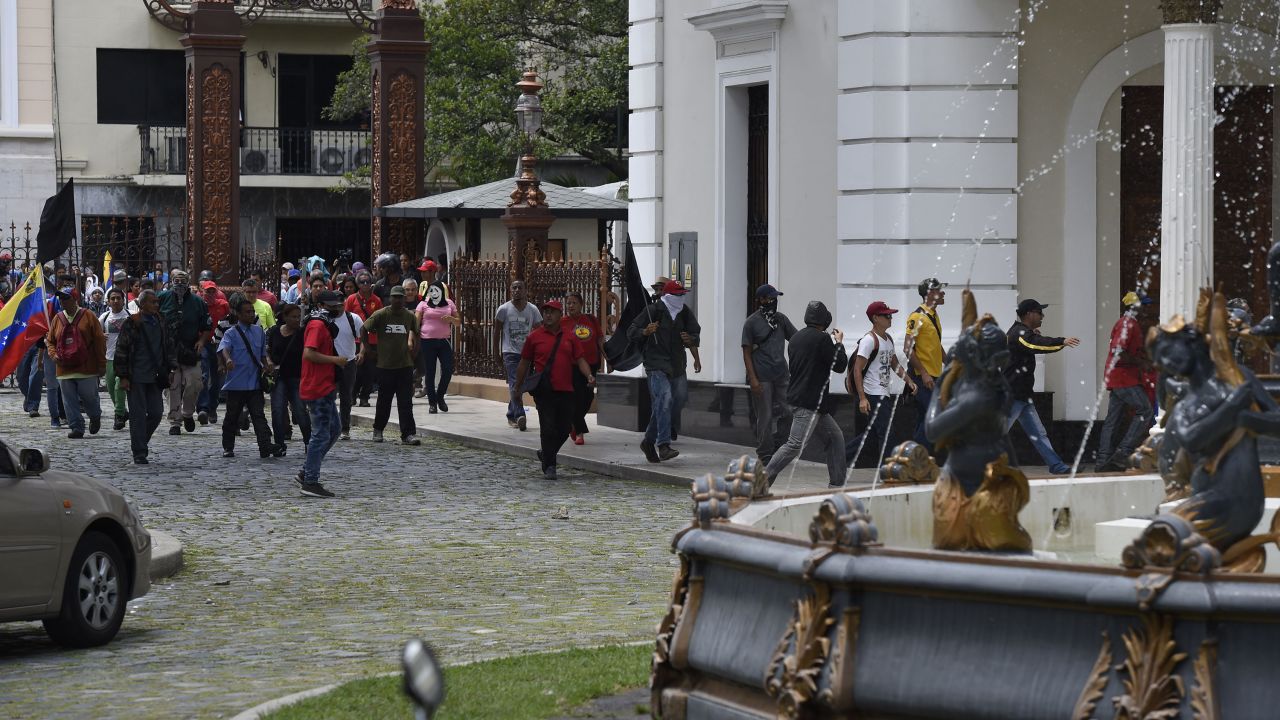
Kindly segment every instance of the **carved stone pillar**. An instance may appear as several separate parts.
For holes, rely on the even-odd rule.
[[[424,83],[426,58],[431,46],[424,39],[424,24],[414,0],[382,0],[378,15],[376,32],[368,47],[372,73],[372,128],[373,150],[371,187],[372,207],[376,208],[420,197],[423,192]],[[382,218],[374,214],[372,218],[372,255],[388,251],[419,257],[422,251],[418,221]]]
[[[546,258],[549,230],[555,219],[546,203],[545,195],[540,189],[540,183],[534,171],[535,158],[525,154],[521,159],[522,169],[501,220],[508,231],[509,242],[508,259],[510,282],[519,279],[528,282],[531,263]]]
[[[1167,319],[1177,312],[1190,319],[1195,313],[1201,287],[1212,285],[1214,214],[1214,138],[1215,94],[1214,61],[1216,18],[1222,0],[1165,0],[1161,3],[1165,24],[1162,222],[1160,314]]]
[[[239,188],[240,104],[240,54],[244,41],[239,17],[231,0],[194,0],[191,6],[188,30],[179,40],[186,49],[187,138],[186,142],[187,242],[187,268],[194,273],[207,269],[214,272],[216,283],[227,285],[239,285]]]

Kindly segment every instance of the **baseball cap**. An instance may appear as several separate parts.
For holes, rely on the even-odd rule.
[[[949,285],[940,281],[935,277],[930,277],[921,281],[918,287],[919,296],[924,297],[932,290],[944,288]]]
[[[891,308],[883,301],[874,301],[866,307],[866,314],[869,319],[875,316],[882,315],[891,315],[900,312],[896,309]]]
[[[175,281],[185,280],[189,278],[189,274],[185,270],[174,268],[170,273],[170,278]]]
[[[1154,304],[1154,299],[1144,295],[1140,296],[1135,291],[1130,291],[1123,296],[1122,300],[1122,304],[1127,307]]]
[[[650,286],[652,289],[661,291],[666,284],[670,280],[663,276],[658,276],[655,280]]]
[[[549,300],[541,304],[539,308],[545,309],[550,308],[559,311],[563,313],[563,305],[558,301],[553,300]]]
[[[324,290],[317,295],[316,298],[319,303],[327,305],[336,304],[341,304],[343,300],[342,296],[337,292],[330,290]],[[401,287],[401,291],[403,294],[403,290]]]
[[[1041,304],[1037,301],[1033,299],[1026,299],[1021,301],[1017,307],[1016,314],[1019,316],[1023,315],[1029,312],[1041,312],[1050,305],[1045,304]]]
[[[9,250],[0,251],[0,259],[7,260],[11,260],[13,256]]]
[[[290,269],[288,272],[288,278],[292,279],[300,277],[300,271],[296,269]]]
[[[206,290],[217,287],[216,282],[209,280],[205,280],[200,282],[200,287],[202,290]]]
[[[356,261],[352,266],[352,272],[358,272],[366,269],[366,265],[362,262]]]
[[[117,281],[121,281],[125,280],[129,277],[124,269],[118,269],[113,274],[113,280]]]
[[[282,269],[291,270],[292,270],[296,267],[290,262],[286,262],[281,265]]]
[[[437,265],[433,260],[428,259],[424,259],[423,263],[418,267],[419,271],[429,272],[433,272],[439,269]]]
[[[396,285],[390,288],[389,295],[392,296],[404,296],[405,292],[404,287],[400,285]]]
[[[770,284],[763,284],[757,288],[755,295],[757,298],[766,297],[774,297],[781,296],[785,293],[778,291],[775,287]]]
[[[684,295],[687,291],[679,281],[673,280],[669,280],[662,286],[662,291],[664,294],[675,295]]]

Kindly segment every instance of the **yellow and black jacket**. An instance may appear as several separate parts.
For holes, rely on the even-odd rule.
[[[1007,332],[1008,347],[1011,355],[1010,362],[1004,373],[1012,391],[1012,400],[1029,400],[1033,393],[1036,354],[1056,353],[1066,347],[1065,338],[1044,336],[1020,322],[1015,322]]]

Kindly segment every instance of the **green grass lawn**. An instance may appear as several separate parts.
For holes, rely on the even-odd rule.
[[[617,646],[518,656],[445,669],[446,695],[444,705],[436,716],[440,720],[539,720],[562,714],[592,699],[647,685],[652,647],[648,644],[639,646]],[[308,699],[267,715],[267,720],[360,719],[380,718],[406,720],[412,717],[411,707],[402,689],[402,678],[397,675],[351,681],[326,694]]]

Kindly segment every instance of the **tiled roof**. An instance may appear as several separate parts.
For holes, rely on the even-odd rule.
[[[514,179],[506,179],[486,184],[406,201],[381,208],[382,214],[388,217],[498,217],[506,210],[510,195],[515,188]],[[628,206],[627,202],[597,195],[543,181],[540,185],[552,214],[558,217],[613,219],[625,219]]]

